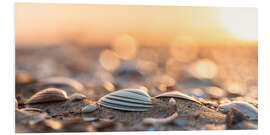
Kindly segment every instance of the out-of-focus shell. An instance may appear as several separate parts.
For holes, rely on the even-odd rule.
[[[27,72],[18,70],[17,72],[16,70],[15,77],[16,85],[17,83],[20,84],[25,84],[30,83],[35,81],[35,79],[28,73]]]
[[[94,105],[88,105],[84,107],[81,109],[81,112],[86,113],[92,112],[96,110],[98,108]]]
[[[104,96],[103,97],[99,99],[98,104],[100,104],[102,106],[114,109],[122,110],[127,111],[146,111],[152,108],[152,102],[150,97],[145,91],[138,89],[122,89],[124,90],[119,90]]]
[[[76,90],[78,91],[82,91],[84,88],[84,86],[79,82],[75,80],[69,78],[63,77],[50,77],[52,78],[48,78],[40,80],[40,83],[47,86],[56,86],[54,87],[61,86],[66,86],[71,87]]]
[[[173,97],[174,98],[178,98],[187,100],[195,102],[201,104],[199,101],[192,97],[178,91],[171,91],[173,92],[169,92],[163,93],[161,94],[156,96],[156,98],[168,97],[169,98]]]
[[[45,103],[48,102],[55,102],[68,100],[66,99],[68,98],[66,92],[60,89],[54,88],[48,88],[43,90],[42,90],[34,94],[31,98],[26,101],[26,104]]]
[[[80,93],[75,93],[71,95],[70,94],[70,99],[72,102],[76,101],[80,101],[87,98],[86,97],[86,96]]]
[[[220,105],[219,108],[225,109],[224,110],[229,112],[232,111],[233,106],[234,107],[239,110],[239,111],[243,113],[249,117],[249,120],[257,120],[258,115],[258,111],[257,108],[250,104],[243,101],[233,101],[233,102]]]

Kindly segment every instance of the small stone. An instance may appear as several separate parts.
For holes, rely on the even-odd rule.
[[[94,111],[98,108],[94,105],[89,105],[85,106],[85,107],[81,109],[81,112],[85,113],[89,113]]]

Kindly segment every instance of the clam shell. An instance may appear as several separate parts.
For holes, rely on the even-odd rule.
[[[229,112],[232,111],[233,106],[234,107],[249,117],[249,120],[257,120],[258,115],[258,111],[257,108],[250,104],[246,102],[242,101],[233,101],[230,103],[228,103],[220,105],[219,108],[225,109],[224,110]]]
[[[98,104],[100,104],[102,106],[114,109],[122,110],[127,111],[146,111],[151,108],[152,108],[152,102],[150,97],[145,91],[138,89],[122,89],[124,90],[119,90],[104,96],[103,97],[99,99]]]
[[[159,98],[166,97],[170,98],[173,97],[174,98],[178,98],[187,100],[195,102],[201,104],[199,101],[192,97],[178,91],[171,91],[173,92],[169,92],[163,93],[154,97]]]
[[[54,88],[48,88],[43,90],[42,90],[34,94],[31,98],[26,101],[26,104],[28,104],[43,103],[50,102],[64,101],[68,99],[66,92],[60,89]]]
[[[66,86],[71,87],[76,90],[81,91],[84,89],[84,86],[79,82],[75,80],[69,78],[63,77],[50,77],[52,78],[47,78],[40,81],[40,83],[41,83],[45,85],[52,86]]]

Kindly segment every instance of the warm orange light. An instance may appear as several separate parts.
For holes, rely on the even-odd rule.
[[[206,59],[202,59],[200,60],[199,60],[192,64],[190,70],[189,70],[190,72],[194,77],[201,78],[211,79],[212,78],[216,75],[217,71],[217,66],[213,61]]]
[[[137,48],[138,43],[137,42],[132,36],[126,34],[118,36],[114,41],[113,40],[112,46],[117,55],[121,58],[127,60],[132,59],[136,54],[138,49]]]
[[[104,69],[111,71],[117,69],[120,63],[120,61],[117,56],[113,51],[109,50],[103,50],[105,51],[101,52],[99,59],[100,64],[102,65]]]

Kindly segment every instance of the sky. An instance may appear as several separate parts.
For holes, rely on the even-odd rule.
[[[129,39],[135,40],[137,44],[144,45],[150,45],[154,46],[171,44],[180,38],[191,40],[197,44],[210,45],[231,44],[242,41],[247,42],[257,42],[257,8],[240,8],[196,7],[170,6],[148,6],[114,5],[90,5],[68,4],[16,3],[15,10],[15,36],[16,46],[34,46],[58,44],[67,44],[102,45],[112,44],[124,35],[129,37]]]

